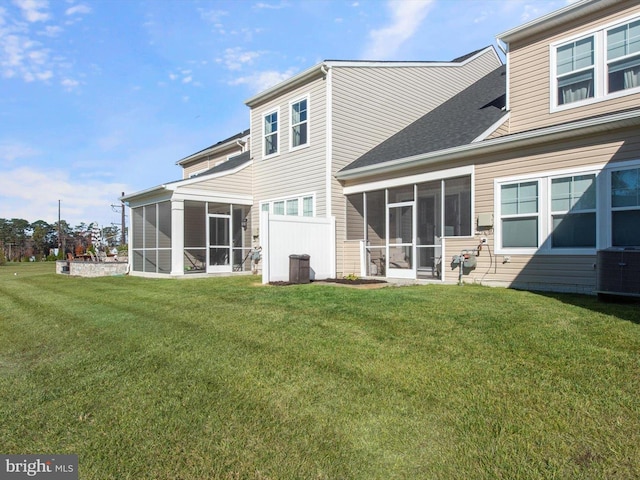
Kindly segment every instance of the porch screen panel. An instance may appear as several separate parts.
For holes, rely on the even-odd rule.
[[[170,202],[163,202],[158,204],[158,248],[171,248],[171,206]]]
[[[144,248],[157,248],[157,219],[156,204],[151,205],[144,206]]]
[[[132,252],[133,256],[132,261],[132,270],[141,272],[144,271],[144,252],[143,248],[144,244],[144,230],[145,226],[144,217],[144,207],[137,207],[132,209],[132,214],[131,218],[132,226]]]
[[[442,237],[442,190],[443,182],[439,180],[420,184],[417,187],[417,250],[417,260],[418,274],[420,278],[426,278],[441,279]]]
[[[388,204],[411,201],[414,199],[414,185],[406,185],[399,187],[389,189],[388,194]]]
[[[207,206],[205,202],[185,201],[184,206],[184,259],[185,271],[188,273],[193,273],[205,270],[206,260],[206,234]]]
[[[444,183],[445,185],[445,203],[444,207],[445,211],[445,217],[444,236],[471,236],[471,176],[459,177],[461,178],[446,179]]]
[[[142,272],[144,268],[144,260],[143,251],[139,250],[134,250],[133,253],[133,257],[132,262],[133,266],[133,270],[136,271]]]
[[[189,247],[206,248],[206,204],[203,202],[198,202],[186,201],[184,207],[184,239],[185,247]]]
[[[385,193],[382,189],[381,191],[367,192],[366,197],[367,217],[366,215],[367,229],[367,240],[370,246],[382,246],[386,245],[386,214]]]
[[[143,207],[132,208],[131,224],[132,222],[132,248],[136,249],[143,248],[143,232],[144,228],[143,215]]]
[[[417,203],[418,229],[417,235],[419,245],[435,245],[442,235],[441,220],[441,206],[442,200],[441,190],[442,181],[435,181],[418,185],[418,199]]]
[[[157,273],[157,249],[152,249],[150,250],[144,250],[144,272]]]
[[[158,250],[157,257],[157,272],[160,273],[167,274],[171,273],[171,249],[167,250]]]
[[[385,190],[366,192],[364,202],[366,206],[366,216],[365,220],[366,230],[367,252],[367,271],[368,275],[379,276],[384,276],[385,268],[386,226],[386,207]]]
[[[348,195],[346,201],[346,240],[361,240],[365,238],[364,209],[364,200],[362,192],[357,194]]]

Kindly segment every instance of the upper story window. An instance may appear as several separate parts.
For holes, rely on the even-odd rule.
[[[306,98],[293,102],[291,105],[291,116],[290,120],[291,130],[291,148],[293,149],[308,145],[308,101]]]
[[[263,131],[264,153],[265,157],[277,154],[278,152],[278,112],[277,110],[264,115]]]
[[[599,30],[591,31],[588,36],[577,37],[569,41],[560,42],[552,45],[551,53],[552,63],[551,110],[559,110],[639,92],[640,88],[640,19],[637,18],[622,24],[609,25]]]
[[[558,105],[562,105],[589,98],[594,97],[594,37],[589,37],[562,46],[557,48],[557,65]]]
[[[609,93],[640,86],[640,20],[611,29],[607,33],[607,55],[608,89]]]

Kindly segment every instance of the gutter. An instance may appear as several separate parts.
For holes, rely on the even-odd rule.
[[[564,7],[553,11],[524,24],[513,28],[501,34],[497,35],[497,39],[507,43],[527,37],[567,21],[581,16],[590,14],[608,6],[618,2],[620,0],[579,0]]]
[[[285,88],[292,88],[305,83],[320,73],[320,74],[324,74],[330,66],[323,62],[313,66],[297,75],[277,84],[269,89],[265,90],[254,96],[248,99],[244,102],[248,107],[253,107],[280,94],[281,90]]]
[[[594,133],[617,127],[640,125],[640,108],[630,111],[617,113],[604,117],[600,117],[523,132],[494,138],[477,143],[472,143],[446,149],[361,167],[338,172],[335,177],[339,180],[353,180],[386,173],[393,173],[410,168],[429,165],[440,162],[462,158],[466,156],[493,153],[507,150],[516,147],[534,145],[547,141],[575,136],[576,132],[583,134]]]
[[[158,186],[153,187],[140,191],[130,194],[119,197],[119,201],[123,202],[127,202],[135,198],[148,195],[154,193],[162,192],[163,191],[168,190],[167,184],[163,184]]]

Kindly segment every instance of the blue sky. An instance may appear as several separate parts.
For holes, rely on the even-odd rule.
[[[176,161],[249,127],[249,109],[244,104],[245,99],[323,60],[448,60],[495,43],[495,35],[566,5],[568,0],[360,0],[338,1],[239,0],[235,1],[181,0],[0,0],[0,217],[57,222],[59,199],[63,218],[73,226],[96,221],[103,226],[120,223],[120,214],[112,208],[122,192],[131,193],[181,178]]]

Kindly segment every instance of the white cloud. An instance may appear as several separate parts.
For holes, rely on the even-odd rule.
[[[177,73],[169,72],[168,76],[170,80],[174,81],[178,80],[184,84],[188,84],[193,82],[192,70],[186,69],[182,69]]]
[[[63,27],[47,25],[44,30],[37,32],[38,35],[50,37],[57,37],[60,33],[64,31]]]
[[[223,63],[228,70],[235,71],[242,69],[243,66],[248,65],[252,65],[256,59],[257,59],[261,56],[263,52],[255,51],[246,51],[241,48],[243,47],[237,47],[233,48],[226,48],[223,58],[217,60],[218,63]]]
[[[21,159],[26,158],[37,155],[41,152],[29,146],[18,143],[7,141],[2,141],[0,144],[0,160],[3,160],[5,162],[12,162],[17,159]]]
[[[13,0],[13,3],[21,9],[24,18],[29,22],[49,21],[50,15],[48,12],[41,11],[48,9],[48,0]]]
[[[386,4],[391,14],[391,21],[389,25],[379,29],[373,30],[369,33],[370,41],[368,46],[365,50],[363,57],[369,59],[380,60],[389,59],[393,57],[404,43],[411,38],[420,26],[434,2],[433,0],[391,0]]]
[[[0,171],[0,218],[23,218],[31,222],[41,219],[49,223],[57,221],[59,199],[61,203],[61,217],[72,225],[96,220],[100,223],[106,223],[111,216],[110,206],[121,192],[126,190],[125,185],[120,183],[106,183],[103,178],[95,180],[72,175],[66,170],[21,167],[11,170]]]
[[[73,90],[80,85],[80,82],[77,80],[69,78],[65,78],[60,81],[61,86],[65,88],[65,90],[69,91]]]
[[[296,73],[296,69],[291,68],[283,72],[270,70],[270,71],[257,72],[247,76],[239,77],[229,82],[229,85],[247,85],[253,92],[259,92],[267,89],[291,77]]]
[[[18,27],[11,28],[0,31],[0,73],[2,77],[8,78],[17,77],[21,78],[25,81],[30,82],[37,80],[45,81],[49,79],[53,76],[53,71],[50,59],[50,53],[48,49],[43,48],[40,42],[32,40]]]
[[[221,18],[228,15],[229,13],[228,11],[220,10],[206,10],[202,8],[198,8],[198,11],[202,19],[215,24],[219,24]],[[219,29],[220,25],[214,25]]]
[[[12,18],[5,9],[0,9],[0,77],[7,78],[19,78],[26,82],[48,82],[53,78],[67,75],[74,63],[69,61],[65,57],[44,46],[43,42],[47,42],[46,37],[52,38],[59,36],[64,30],[61,26],[48,24],[42,27],[36,26],[17,18]],[[20,8],[20,12],[32,22],[44,21],[49,16],[42,11],[48,8],[48,2],[43,0],[14,0],[15,4]],[[76,86],[64,81],[60,83],[67,89]]]
[[[273,9],[275,10],[284,8],[288,5],[286,3],[282,2],[278,4],[271,4],[263,2],[259,2],[253,6],[255,7],[253,8],[260,9]]]
[[[69,16],[79,14],[87,14],[91,12],[92,11],[90,7],[86,5],[82,4],[80,4],[69,8],[65,11],[65,15]]]

